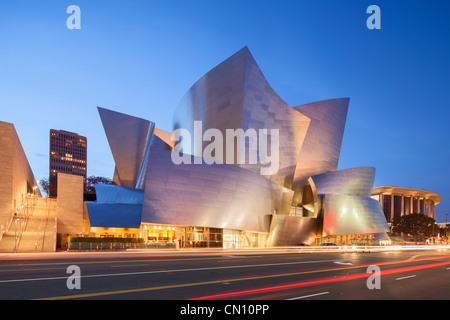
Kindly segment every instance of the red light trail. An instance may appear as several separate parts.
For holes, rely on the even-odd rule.
[[[266,287],[225,293],[205,296],[188,300],[208,300],[223,299],[235,297],[276,291],[305,287],[348,281],[370,277],[373,273],[356,273],[358,274],[340,276],[330,277],[314,280],[310,280],[275,286]],[[450,261],[436,263],[399,268],[381,271],[381,275],[386,275],[407,272],[450,265]],[[427,260],[426,258],[418,260]],[[405,262],[404,260],[399,262]],[[338,269],[333,269],[337,271]],[[384,264],[382,263],[378,265]]]

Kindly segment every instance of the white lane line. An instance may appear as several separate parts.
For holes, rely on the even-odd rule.
[[[335,260],[320,260],[318,261],[313,261],[291,262],[281,263],[263,264],[241,265],[226,266],[210,267],[198,268],[178,269],[158,270],[137,272],[121,273],[101,274],[85,275],[81,275],[80,278],[89,278],[104,277],[121,276],[137,275],[150,274],[154,274],[172,272],[188,272],[197,271],[216,270],[223,269],[242,268],[261,267],[265,267],[285,265],[307,264],[310,263],[320,263],[331,262]],[[54,280],[67,279],[67,277],[48,277],[46,278],[36,278],[22,279],[0,280],[0,283],[23,282],[31,281],[50,280]]]
[[[72,260],[60,262],[36,263],[28,263],[12,264],[9,266],[13,267],[19,266],[21,267],[34,266],[59,265],[69,265],[73,264],[80,265],[105,264],[109,264],[114,263],[114,264],[136,262],[153,262],[153,263],[157,262],[188,261],[217,260],[223,260],[224,258],[225,257],[221,256],[216,257],[206,258],[183,258],[163,259],[155,258],[151,259],[147,258],[133,260],[129,260],[125,257],[123,261],[112,259],[100,261],[80,261]],[[234,256],[241,258],[249,258],[247,259],[254,258],[251,256]],[[261,255],[256,257],[262,257]],[[231,261],[237,261],[236,259]],[[9,271],[15,271],[14,269]]]
[[[323,293],[318,293],[304,296],[296,297],[288,299],[286,300],[296,300],[303,299],[316,296],[322,295],[329,294],[329,292],[321,292]]]
[[[412,276],[408,276],[397,278],[395,279],[397,280],[401,280],[411,278],[416,277],[416,275],[410,275]]]
[[[60,268],[42,268],[24,269],[6,270],[0,270],[0,272],[22,272],[35,271],[39,271],[56,270],[65,270],[65,268],[58,267]]]
[[[143,266],[147,266],[150,264],[135,264],[133,265],[113,265],[109,266],[112,268],[117,267],[138,267]]]
[[[336,264],[343,265],[354,265],[352,263],[348,262],[335,261],[334,263]]]

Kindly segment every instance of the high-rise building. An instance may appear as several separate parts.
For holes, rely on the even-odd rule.
[[[87,165],[87,138],[76,133],[60,130],[50,129],[50,159],[49,163],[50,175],[49,173],[50,189],[49,196],[53,197],[57,196],[57,173],[63,173],[82,176],[86,179]]]

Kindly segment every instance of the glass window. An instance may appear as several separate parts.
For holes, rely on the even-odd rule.
[[[394,196],[394,218],[400,217],[401,215],[401,207],[402,205],[401,200],[402,200],[401,196]]]

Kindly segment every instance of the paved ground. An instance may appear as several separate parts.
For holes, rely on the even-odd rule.
[[[348,300],[375,299],[390,300],[395,299],[450,300],[450,249],[429,251],[401,251],[374,253],[299,253],[295,250],[257,250],[235,251],[212,250],[150,251],[132,251],[117,253],[73,253],[61,252],[50,254],[0,254],[0,300],[44,299],[165,300],[209,299],[216,300],[272,300],[302,300],[309,299]],[[68,266],[76,266],[80,277],[70,271]],[[374,271],[368,268],[376,265]]]

